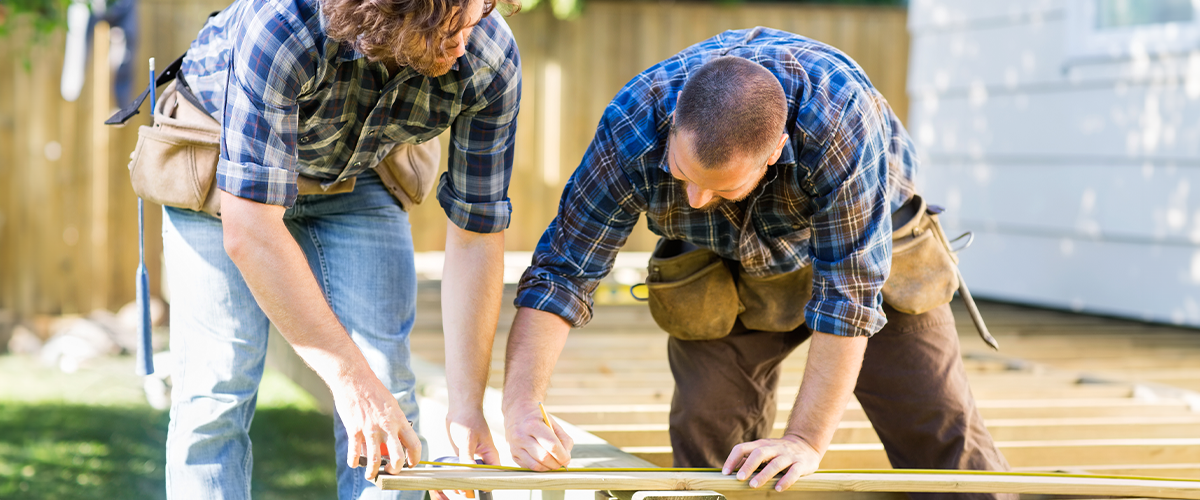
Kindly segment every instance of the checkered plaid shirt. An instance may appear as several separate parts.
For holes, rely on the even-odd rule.
[[[437,197],[450,219],[462,228],[480,233],[499,232],[508,226],[512,208],[507,196],[521,88],[519,52],[508,26],[496,11],[473,29],[465,53],[448,74],[433,79],[406,67],[391,76],[382,63],[372,63],[348,45],[328,39],[317,0],[238,0],[206,23],[187,53],[181,72],[211,114],[224,124],[217,180],[220,188],[237,196],[269,204],[291,206],[297,197],[296,175],[303,174],[331,184],[353,177],[377,165],[396,144],[432,141],[448,127],[452,130],[448,173],[442,175]]]
[[[805,313],[807,325],[816,331],[846,336],[872,335],[885,325],[880,290],[889,273],[891,254],[891,213],[912,196],[916,162],[911,138],[857,63],[830,46],[783,31],[729,31],[691,47],[635,76],[607,106],[592,142],[563,192],[559,212],[540,240],[530,266],[520,282],[516,305],[555,313],[579,327],[591,320],[591,295],[642,213],[653,233],[672,239],[685,240],[737,261],[754,277],[782,274],[813,264],[813,295]],[[788,143],[755,192],[743,201],[708,213],[690,208],[683,183],[670,176],[666,148],[675,99],[690,74],[706,62],[725,53],[758,62],[778,77],[789,100]]]

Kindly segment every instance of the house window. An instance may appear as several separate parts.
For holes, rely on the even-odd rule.
[[[1200,47],[1200,20],[1196,17],[1200,9],[1200,0],[1068,0],[1066,16],[1069,60],[1117,59],[1191,51]]]
[[[1192,0],[1096,0],[1096,28],[1101,30],[1170,23],[1190,23],[1194,21],[1194,10]]]

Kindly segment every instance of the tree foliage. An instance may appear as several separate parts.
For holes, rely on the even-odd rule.
[[[66,20],[65,14],[68,4],[67,0],[0,0],[0,36],[7,35],[18,20],[28,19],[37,36],[47,34],[61,28],[65,28]]]

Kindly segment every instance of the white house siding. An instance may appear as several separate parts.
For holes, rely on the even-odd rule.
[[[1065,0],[911,0],[909,27],[913,39],[908,87],[911,103],[908,126],[919,148],[922,164],[919,183],[928,200],[949,208],[943,218],[949,232],[975,231],[975,244],[962,255],[962,272],[977,296],[1200,327],[1200,52],[1157,55],[1134,50],[1131,57],[1071,61],[1066,31],[1071,13]]]

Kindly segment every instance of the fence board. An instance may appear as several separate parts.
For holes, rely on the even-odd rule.
[[[510,194],[515,214],[505,241],[509,250],[531,250],[556,211],[559,195],[589,143],[601,113],[613,95],[638,72],[684,48],[724,30],[764,25],[793,31],[841,47],[859,61],[902,118],[908,114],[905,86],[908,45],[904,9],[774,4],[721,5],[692,3],[629,2],[589,1],[581,18],[565,21],[553,18],[545,7],[517,14],[508,20],[521,49],[524,75],[524,90]],[[107,228],[106,260],[93,262],[94,249],[93,134],[97,121],[93,113],[91,74],[78,102],[66,103],[58,95],[64,33],[58,33],[33,45],[19,29],[0,45],[0,200],[0,310],[9,309],[21,317],[37,314],[86,313],[93,307],[93,296],[106,296],[103,306],[114,309],[133,299],[137,256],[136,198],[128,184],[128,154],[135,145],[137,127],[148,122],[145,111],[124,128],[108,130],[107,211],[101,218]],[[134,87],[146,85],[145,58],[157,57],[160,68],[186,50],[207,15],[229,3],[221,0],[143,0],[140,5],[142,35]],[[417,251],[442,249],[447,221],[438,203],[427,203],[410,214]],[[146,205],[147,256],[153,293],[160,291],[161,213],[158,206]],[[648,251],[656,239],[641,222],[626,248]],[[558,100],[549,103],[547,68],[558,65]],[[557,144],[546,144],[546,138],[558,136]]]

